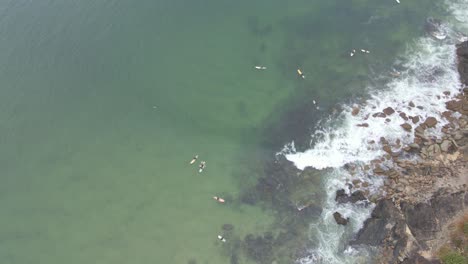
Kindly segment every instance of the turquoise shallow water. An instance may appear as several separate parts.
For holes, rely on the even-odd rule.
[[[228,263],[229,257],[216,237],[225,223],[234,224],[234,235],[243,238],[247,233],[268,231],[275,218],[275,211],[240,203],[236,197],[244,187],[254,184],[261,171],[262,161],[287,139],[287,127],[277,126],[278,119],[294,107],[315,98],[322,107],[321,111],[311,110],[309,119],[293,123],[301,128],[335,103],[363,93],[369,66],[389,58],[414,35],[421,34],[418,27],[433,7],[429,4],[411,4],[397,11],[389,3],[366,5],[367,1],[348,1],[345,5],[339,1],[201,1],[140,1],[136,3],[121,1],[19,1],[0,2],[0,169],[0,209],[0,258],[2,263],[186,263],[193,258],[198,263]],[[360,35],[358,26],[376,12],[383,17],[399,17],[407,23],[390,35],[387,23],[370,27],[367,37]],[[364,44],[376,50],[374,59],[359,58],[354,65],[348,64],[348,47]],[[200,174],[188,162],[195,153],[208,162],[206,171]],[[218,194],[229,199],[226,205],[217,204],[210,198]],[[298,66],[306,72],[306,80],[298,79],[294,72]],[[254,71],[253,66],[259,64],[267,66],[267,71]],[[377,47],[388,40],[387,49]]]

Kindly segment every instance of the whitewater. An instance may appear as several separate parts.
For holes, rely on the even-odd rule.
[[[312,167],[320,170],[332,167],[332,172],[327,174],[324,187],[327,193],[320,220],[310,224],[310,238],[316,246],[310,249],[308,257],[298,260],[300,264],[321,263],[367,263],[373,249],[366,248],[353,248],[346,245],[363,225],[364,221],[370,216],[373,206],[364,202],[353,204],[336,204],[335,199],[336,190],[343,189],[349,193],[348,185],[354,180],[371,183],[368,187],[362,189],[367,191],[372,195],[378,194],[384,182],[384,178],[374,175],[366,165],[372,160],[379,159],[385,154],[379,142],[383,136],[390,144],[404,146],[413,143],[414,135],[405,131],[401,126],[405,121],[398,113],[403,112],[410,116],[421,116],[419,123],[414,124],[415,128],[429,116],[436,117],[439,122],[435,127],[428,130],[429,135],[437,136],[447,122],[441,114],[446,110],[445,103],[458,93],[461,86],[456,66],[455,45],[468,39],[462,32],[467,32],[468,22],[466,15],[468,8],[468,0],[446,1],[447,10],[451,13],[438,28],[438,33],[446,37],[440,40],[429,34],[409,44],[404,53],[400,57],[405,59],[395,60],[393,67],[398,70],[399,75],[391,80],[380,84],[367,87],[369,98],[361,103],[343,105],[343,111],[321,120],[311,138],[311,148],[303,152],[297,152],[294,147],[294,142],[287,144],[281,153],[298,168]],[[338,226],[333,217],[333,212],[339,212],[345,218],[349,217],[350,221],[346,227]],[[385,118],[372,116],[388,107],[393,108],[396,113]],[[387,71],[380,76],[369,76],[378,80],[390,75]],[[382,166],[391,166],[384,162]],[[357,114],[355,109],[360,109]]]

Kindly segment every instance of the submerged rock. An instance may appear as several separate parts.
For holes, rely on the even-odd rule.
[[[347,225],[348,221],[349,223],[349,218],[346,218],[346,219],[342,217],[342,216],[339,212],[335,212],[333,215],[334,218],[337,224],[342,225]]]

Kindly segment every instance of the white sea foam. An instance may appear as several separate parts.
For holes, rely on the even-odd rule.
[[[311,224],[311,239],[318,245],[310,250],[310,255],[306,258],[297,261],[302,264],[317,263],[366,263],[367,252],[345,247],[345,240],[358,231],[372,210],[372,206],[345,204],[336,204],[334,199],[337,189],[348,189],[346,183],[354,179],[371,182],[375,189],[383,184],[383,179],[372,175],[370,171],[359,170],[352,175],[342,168],[346,164],[364,164],[383,155],[379,142],[381,137],[394,144],[398,138],[402,145],[413,143],[414,135],[402,129],[401,124],[407,122],[398,113],[404,113],[408,116],[419,116],[420,120],[416,125],[409,121],[413,128],[430,116],[436,117],[439,122],[435,127],[426,131],[426,136],[437,136],[447,122],[441,115],[446,110],[445,103],[460,90],[459,76],[456,67],[455,44],[463,40],[462,34],[454,30],[454,26],[445,24],[442,29],[447,38],[443,40],[438,40],[431,37],[424,37],[408,47],[405,53],[405,62],[398,66],[404,69],[399,77],[381,87],[369,87],[370,98],[366,102],[359,106],[360,110],[356,116],[351,115],[353,106],[344,106],[344,110],[339,116],[323,121],[322,128],[312,135],[314,143],[310,149],[300,153],[295,151],[292,144],[285,147],[281,152],[300,169],[311,166],[317,169],[334,168],[334,172],[329,174],[325,184],[327,195],[320,221]],[[456,20],[464,23],[462,27],[468,25],[466,14],[468,7],[468,0],[456,0],[449,6]],[[350,222],[346,228],[335,224],[333,212],[340,212],[345,218],[350,217]],[[397,112],[384,118],[372,116],[388,107],[392,107]],[[356,125],[366,123],[369,127],[360,127]],[[417,107],[409,107],[410,102]],[[450,92],[450,96],[443,93]]]

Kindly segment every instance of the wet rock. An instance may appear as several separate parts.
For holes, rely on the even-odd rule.
[[[369,127],[369,124],[367,123],[361,123],[363,124],[359,124],[356,126],[361,127]]]
[[[398,210],[392,202],[388,200],[381,200],[374,209],[372,213],[370,218],[365,221],[364,226],[358,233],[356,239],[350,244],[362,244],[374,246],[380,246],[387,234],[385,226],[389,225],[391,226],[395,225],[395,222],[401,219]]]
[[[363,191],[358,190],[358,191],[353,192],[351,195],[350,201],[353,203],[355,203],[359,201],[363,201],[368,199],[365,196]]]
[[[407,203],[403,203],[401,207],[408,225],[416,239],[423,242],[433,239],[436,234],[441,228],[442,225],[449,220],[466,206],[464,199],[465,199],[465,192],[459,192],[449,195],[445,195],[438,193],[427,203],[421,203],[414,205]]]
[[[446,103],[446,108],[452,111],[458,111],[461,107],[461,101],[455,100],[451,100]]]
[[[339,189],[341,190],[337,190],[336,193],[335,201],[339,203],[344,203],[348,202],[349,197],[346,193],[344,189]]]
[[[347,224],[349,220],[349,218],[343,218],[341,214],[337,212],[336,211],[333,215],[334,218],[337,224],[342,225],[347,225]]]
[[[360,184],[361,182],[362,181],[358,179],[354,179],[353,181],[352,179],[352,184],[355,185],[355,186]]]
[[[384,145],[382,149],[386,152],[388,153],[392,153],[391,147],[388,145]]]
[[[376,113],[375,113],[371,116],[375,117],[386,118],[386,115],[384,113],[380,112]]]
[[[368,199],[364,196],[364,192],[359,190],[354,192],[349,196],[346,194],[345,190],[341,189],[336,192],[336,194],[335,201],[338,203],[349,203],[347,202],[355,203],[359,201],[363,201]]]
[[[411,100],[408,105],[411,107],[415,107],[415,105]]]
[[[442,116],[448,120],[450,120],[452,117],[452,112],[448,111],[444,111],[442,114]]]
[[[376,164],[374,170],[373,169],[374,174],[381,175],[385,174],[385,170],[382,169],[380,165]]]
[[[357,107],[353,107],[352,111],[352,115],[355,116],[359,114],[360,110],[360,108],[356,106]]]
[[[406,114],[407,113],[402,112],[398,114],[400,115],[399,116],[406,121],[409,119]]]
[[[406,123],[405,123],[400,126],[406,131],[410,132],[412,130],[412,126],[410,124]]]
[[[383,112],[384,114],[388,116],[393,114],[394,112],[395,114],[395,110],[391,107],[388,107],[384,109]]]
[[[416,116],[412,118],[412,122],[415,124],[417,124],[420,120],[419,116]]]
[[[435,127],[437,123],[438,123],[436,118],[432,117],[428,117],[425,121],[424,124],[429,128]]]

